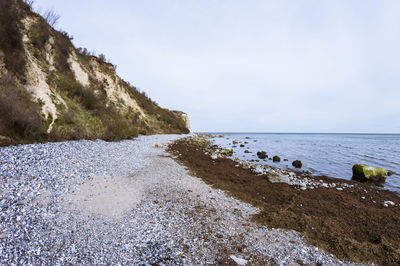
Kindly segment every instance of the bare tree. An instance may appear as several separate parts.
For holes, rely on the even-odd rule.
[[[53,27],[55,27],[57,23],[60,18],[61,17],[52,10],[47,10],[43,15],[43,16],[47,23]]]
[[[30,5],[28,6],[32,9],[31,10],[33,9],[34,0],[24,0],[24,2],[28,5]]]
[[[101,53],[100,55],[99,53],[99,58],[102,62],[106,62],[106,56],[105,55]]]

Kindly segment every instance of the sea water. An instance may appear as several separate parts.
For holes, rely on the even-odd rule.
[[[301,160],[303,164],[301,170],[310,171],[315,175],[323,175],[335,178],[351,179],[352,175],[352,166],[357,163],[365,164],[376,167],[382,167],[394,173],[388,177],[384,186],[387,189],[400,192],[400,134],[305,134],[283,133],[212,133],[216,136],[223,136],[214,138],[213,142],[223,147],[230,147],[235,146],[233,156],[243,160],[257,160],[257,151],[265,151],[270,159],[277,154],[281,159],[280,163],[275,163],[270,160],[258,162],[279,168],[296,170],[291,164],[295,160]],[[235,144],[231,143],[235,140],[242,143]],[[245,149],[252,153],[244,153]],[[243,143],[246,147],[239,147]]]

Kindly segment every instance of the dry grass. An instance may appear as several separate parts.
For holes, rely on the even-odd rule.
[[[20,138],[39,139],[45,135],[45,121],[40,114],[39,106],[34,102],[33,102],[31,97],[26,90],[15,85],[11,77],[7,75],[3,75],[0,79],[0,116],[1,130],[0,134],[16,139]]]

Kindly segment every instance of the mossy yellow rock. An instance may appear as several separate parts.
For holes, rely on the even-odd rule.
[[[360,164],[355,164],[352,169],[353,173],[353,179],[363,182],[370,181],[370,182],[379,183],[383,183],[386,181],[387,175],[387,170],[382,168],[376,168],[371,166]]]

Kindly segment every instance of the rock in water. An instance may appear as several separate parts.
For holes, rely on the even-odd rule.
[[[264,159],[268,157],[265,151],[260,151],[256,153],[258,154],[257,155],[259,159]]]
[[[297,160],[293,161],[292,165],[297,168],[301,168],[302,166],[302,162],[300,160]]]
[[[361,164],[355,164],[352,168],[353,175],[352,179],[362,182],[367,182],[380,183],[384,183],[386,180],[388,174],[386,169],[380,168],[376,168],[374,167]]]
[[[280,162],[281,160],[279,156],[274,156],[273,158],[273,162]]]

